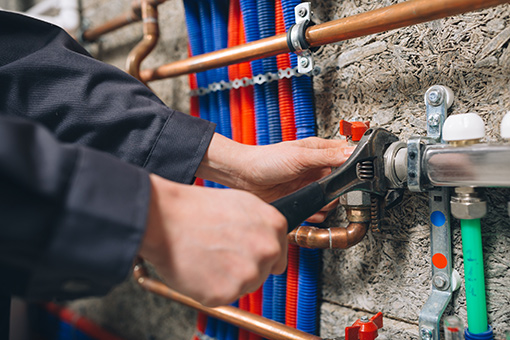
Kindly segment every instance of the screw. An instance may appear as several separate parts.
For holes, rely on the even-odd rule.
[[[298,14],[300,17],[304,17],[307,15],[307,11],[308,12],[306,8],[302,7],[298,10]]]
[[[432,330],[431,330],[427,328],[421,328],[420,335],[421,333],[421,339],[424,340],[431,340],[432,338]]]
[[[360,319],[361,322],[365,323],[369,322],[369,318],[366,316],[362,316]]]
[[[308,67],[309,66],[309,62],[308,58],[304,57],[303,57],[301,58],[300,59],[300,65],[304,68]]]
[[[433,283],[436,288],[438,289],[442,289],[446,287],[447,286],[447,282],[445,278],[441,276],[437,275],[433,278]]]
[[[442,99],[442,94],[439,90],[435,89],[432,89],[428,94],[428,99],[432,105],[436,105],[436,106],[440,104],[443,98]]]
[[[439,115],[435,114],[430,116],[429,116],[428,120],[429,126],[433,127],[437,127],[439,124]]]

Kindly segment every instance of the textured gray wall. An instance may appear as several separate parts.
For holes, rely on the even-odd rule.
[[[450,86],[457,97],[450,113],[476,112],[484,118],[488,132],[487,141],[498,142],[499,121],[510,108],[510,6],[504,6],[322,47],[316,54],[316,60],[322,71],[314,80],[318,128],[318,135],[329,138],[338,138],[338,120],[371,120],[372,124],[388,128],[405,140],[412,135],[425,135],[425,107],[422,97],[429,86],[439,84]],[[385,313],[385,327],[380,332],[380,339],[416,339],[418,315],[430,292],[430,259],[427,195],[407,192],[402,204],[386,214],[381,233],[370,233],[359,245],[347,250],[324,250],[321,316],[321,337],[343,337],[344,329],[362,315],[372,315],[379,311]],[[71,304],[73,308],[127,339],[189,339],[193,333],[195,312],[142,291],[131,279],[104,298],[80,300]],[[489,212],[483,223],[483,237],[485,253],[489,319],[499,339],[503,339],[503,332],[510,329],[510,224],[505,205],[510,196],[509,189],[492,189],[487,192]],[[161,40],[155,52],[144,62],[143,67],[154,66],[184,58],[187,54],[187,39],[181,0],[170,0],[160,6]],[[138,23],[106,35],[100,42],[87,47],[96,56],[123,69],[127,53],[141,38],[142,26]],[[400,1],[351,0],[337,1],[323,0],[313,2],[316,22],[323,22],[386,6]],[[186,76],[150,84],[156,93],[171,107],[186,112],[189,107]],[[83,15],[91,26],[96,26],[128,9],[131,1],[83,0]],[[463,263],[458,222],[454,221],[452,227],[455,268],[462,274]],[[446,312],[457,314],[466,320],[464,288],[460,288]],[[339,218],[331,218],[329,224],[336,225]]]

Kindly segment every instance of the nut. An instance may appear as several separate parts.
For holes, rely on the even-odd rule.
[[[452,197],[451,202],[451,213],[455,218],[460,219],[476,219],[481,218],[485,216],[487,212],[487,206],[486,202],[482,201],[468,202],[462,201],[455,197]]]
[[[360,191],[350,191],[341,196],[340,201],[341,205],[354,206],[370,206],[371,203],[370,194],[366,192]]]
[[[371,219],[371,213],[369,205],[368,207],[347,207],[346,211],[347,219],[349,222],[362,223],[369,222]]]

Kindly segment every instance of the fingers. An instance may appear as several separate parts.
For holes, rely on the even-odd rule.
[[[327,167],[336,167],[340,166],[345,162],[352,152],[352,147],[345,147],[349,149],[340,148],[336,148],[314,149],[303,149],[300,157],[300,161],[306,168]]]
[[[341,148],[347,146],[347,140],[338,140],[326,139],[315,137],[309,137],[301,140],[293,141],[294,145],[312,149],[316,149],[337,148]]]

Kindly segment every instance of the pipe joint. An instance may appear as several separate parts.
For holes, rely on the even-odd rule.
[[[456,195],[451,197],[451,212],[454,217],[458,219],[477,219],[481,218],[485,216],[487,212],[487,204],[480,196],[478,189],[471,187],[456,187],[455,190]]]

